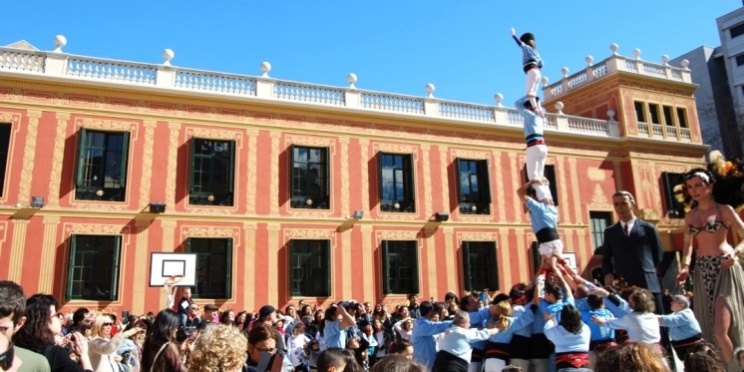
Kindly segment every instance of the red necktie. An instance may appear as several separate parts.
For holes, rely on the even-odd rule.
[[[624,232],[625,236],[629,236],[629,232],[628,225],[627,223],[623,225]]]

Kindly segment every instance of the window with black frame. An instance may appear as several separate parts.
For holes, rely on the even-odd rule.
[[[290,172],[291,176],[290,189],[290,207],[295,208],[318,209],[330,209],[330,186],[328,148],[317,148],[296,146],[292,145],[290,151]]]
[[[378,159],[380,198],[380,210],[386,212],[415,212],[415,198],[412,162],[412,155],[408,154],[400,154],[378,153]]]
[[[554,165],[545,164],[544,169],[544,176],[549,182],[549,187],[553,200],[555,206],[559,206],[559,200],[557,192],[556,173]],[[523,177],[525,183],[528,180],[526,167],[523,167]]]
[[[459,210],[461,214],[490,214],[491,195],[488,166],[487,160],[470,160],[458,158],[456,162],[458,178],[459,206]]]
[[[66,295],[67,300],[102,300],[113,301],[118,299],[119,271],[121,244],[121,236],[74,235],[70,236],[70,249]]]
[[[192,292],[193,298],[227,299],[231,297],[232,271],[232,239],[228,238],[188,238],[187,245],[187,253],[197,253],[196,268],[196,284]]]
[[[235,141],[192,138],[191,143],[189,204],[196,205],[232,206],[234,202],[235,147]]]
[[[0,123],[0,196],[4,195],[5,178],[7,167],[9,150],[10,144],[11,124],[5,123]]]
[[[496,252],[496,246],[495,242],[462,242],[462,254],[464,285],[465,290],[472,291],[480,291],[486,288],[492,291],[499,289],[498,272],[498,262]]]
[[[291,296],[306,297],[323,297],[330,296],[331,292],[330,277],[330,240],[290,240],[289,266],[290,278],[290,290]]]
[[[384,294],[410,294],[419,293],[419,278],[418,245],[417,241],[382,241],[382,267],[383,273],[382,277]]]
[[[665,204],[666,215],[670,218],[675,219],[681,219],[685,217],[686,213],[684,205],[675,198],[674,187],[682,182],[682,173],[662,172],[661,176],[662,184],[662,191]]]
[[[592,236],[592,240],[594,248],[594,254],[602,254],[601,249],[604,239],[604,230],[608,227],[612,225],[612,212],[590,211],[590,229]]]
[[[124,201],[126,193],[126,185],[128,150],[130,134],[126,132],[117,132],[95,131],[82,128],[79,135],[78,157],[76,175],[76,184],[75,199],[83,200]]]

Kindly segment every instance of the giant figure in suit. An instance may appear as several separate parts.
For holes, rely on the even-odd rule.
[[[612,285],[614,278],[623,278],[628,285],[633,285],[647,289],[657,297],[657,312],[663,311],[661,304],[661,295],[662,291],[657,272],[657,268],[662,259],[663,252],[659,235],[654,225],[648,222],[636,218],[633,212],[635,201],[632,195],[626,191],[619,191],[614,194],[612,198],[615,211],[618,215],[619,222],[605,229],[602,249],[603,259],[603,267],[606,285]]]

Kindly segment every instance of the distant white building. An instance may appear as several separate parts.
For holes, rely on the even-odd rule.
[[[695,94],[700,125],[704,143],[709,144],[712,149],[722,149],[727,156],[744,156],[744,7],[716,19],[721,45],[715,48],[704,46],[699,47],[670,61],[673,64],[685,59],[689,60],[693,83],[701,85]]]

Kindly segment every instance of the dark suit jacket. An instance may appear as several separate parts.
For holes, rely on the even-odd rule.
[[[659,235],[654,225],[637,218],[628,236],[625,236],[621,223],[619,222],[605,229],[604,234],[604,242],[602,247],[603,261],[603,269],[605,274],[612,273],[615,278],[623,278],[628,284],[648,289],[651,293],[662,293],[656,269],[661,261],[663,252]]]

